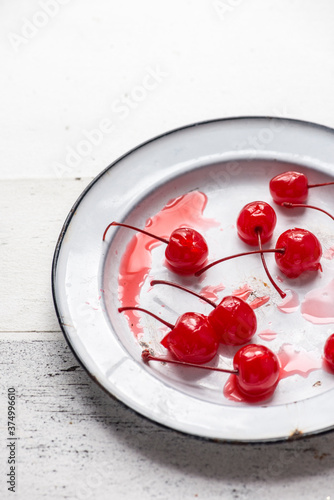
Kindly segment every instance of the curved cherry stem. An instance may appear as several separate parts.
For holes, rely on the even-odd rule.
[[[209,299],[185,287],[175,283],[166,281],[164,280],[152,280],[149,285],[153,286],[159,284],[167,285],[173,287],[174,287],[187,292],[205,301],[213,307],[215,308],[217,307],[215,303]]]
[[[286,298],[286,293],[280,289],[273,279],[269,272],[263,253],[262,246],[261,235],[261,231],[260,229],[256,230],[256,231],[258,238],[258,243],[261,254],[261,258],[264,269],[270,281],[276,290],[280,295],[282,298]],[[285,249],[281,249],[280,253],[284,253]]]
[[[266,250],[261,249],[263,250],[258,250],[240,253],[220,259],[209,264],[203,268],[193,274],[196,276],[199,276],[210,268],[222,262],[235,258],[239,257],[244,256],[262,253],[284,253],[284,249],[264,249]]]
[[[167,244],[170,242],[166,239],[155,235],[151,233],[133,226],[113,221],[113,222],[108,225],[104,232],[103,237],[103,241],[105,241],[105,238],[108,231],[111,226],[118,226],[128,228],[136,231],[153,238]]]
[[[329,182],[317,184],[308,184],[308,188],[320,187],[329,185],[333,185],[334,183],[334,181]]]
[[[159,361],[161,362],[174,364],[178,365],[191,367],[200,368],[208,370],[221,372],[235,374],[239,374],[238,370],[230,369],[225,369],[216,367],[206,366],[201,365],[193,363],[179,361],[162,357],[159,357],[151,355],[148,349],[146,349],[142,351],[142,358],[145,363],[147,363],[150,361]]]
[[[288,202],[285,202],[281,203],[281,206],[288,208],[309,208],[317,210],[324,213],[334,220],[334,216],[333,216],[329,213],[323,209],[315,206],[304,204],[297,204]]]
[[[142,308],[134,306],[125,306],[127,307],[122,307],[117,310],[120,312],[121,312],[129,310],[135,310],[143,312],[150,315],[151,316],[162,323],[163,324],[168,327],[172,330],[173,329],[175,325],[173,325],[170,323],[158,317],[158,316],[151,312]]]

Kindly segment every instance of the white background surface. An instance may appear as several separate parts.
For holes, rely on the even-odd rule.
[[[110,498],[181,499],[205,498],[244,499],[249,498],[334,500],[333,434],[287,443],[271,445],[239,446],[205,442],[164,429],[138,416],[103,393],[80,367],[63,339],[51,304],[50,273],[53,250],[63,222],[71,206],[89,181],[116,158],[141,142],[175,127],[207,119],[243,115],[269,115],[303,119],[334,127],[334,33],[333,29],[334,3],[330,0],[300,0],[152,1],[63,0],[45,1],[3,0],[0,9],[1,42],[0,187],[1,218],[0,347],[1,351],[0,480],[1,498],[40,499]],[[16,386],[18,397],[18,479],[16,494],[7,491],[6,408],[7,387]]]

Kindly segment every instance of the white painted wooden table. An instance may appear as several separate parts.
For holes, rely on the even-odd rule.
[[[245,498],[327,500],[334,499],[334,433],[296,441],[267,445],[237,445],[208,442],[168,430],[146,420],[104,393],[79,365],[62,336],[53,308],[50,285],[51,260],[58,235],[69,209],[90,180],[117,157],[144,140],[180,125],[213,118],[242,115],[268,115],[298,118],[334,127],[334,33],[333,29],[334,3],[330,0],[279,0],[225,1],[175,0],[165,3],[149,0],[121,2],[78,0],[3,0],[1,8],[1,89],[0,246],[1,250],[0,313],[1,378],[0,387],[0,498],[39,499],[167,499],[220,498],[241,500]],[[16,392],[15,493],[8,490],[9,465],[7,391],[13,386]]]

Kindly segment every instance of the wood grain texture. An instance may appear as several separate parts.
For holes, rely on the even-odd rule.
[[[59,330],[51,299],[50,272],[54,247],[64,220],[74,201],[90,180],[28,180],[6,181],[1,184],[1,208],[6,217],[2,224],[1,267],[0,361],[1,369],[0,394],[0,432],[2,439],[0,449],[0,499],[17,498],[21,500],[57,499],[145,499],[231,499],[247,500],[251,498],[325,500],[330,499],[334,486],[334,433],[296,441],[265,445],[239,445],[210,442],[164,428],[142,417],[108,395],[94,383],[76,359]],[[18,477],[16,494],[8,492],[6,482],[8,450],[6,446],[7,430],[7,389],[13,385],[17,392]]]
[[[309,500],[330,498],[333,490],[334,464],[334,433],[301,440],[267,445],[239,445],[210,442],[167,429],[145,419],[109,396],[93,382],[80,366],[60,333],[10,333],[0,334],[1,366],[1,408],[6,408],[7,387],[14,386],[17,392],[18,463],[18,492],[14,497],[21,499],[130,499],[222,499],[291,499],[301,498]],[[0,449],[0,484],[1,498],[13,498],[5,490],[6,452],[3,439]],[[5,411],[1,411],[1,435],[6,436]]]
[[[66,217],[77,198],[91,179],[87,178],[78,180],[70,179],[37,180],[32,179],[26,180],[4,181],[0,182],[0,212],[1,216],[0,243],[0,331],[25,331],[58,330],[58,324],[54,312],[51,294],[51,267],[54,249],[60,232]]]
[[[166,429],[138,415],[108,395],[93,382],[75,358],[60,332],[52,302],[50,280],[53,251],[64,221],[74,202],[93,176],[118,157],[145,140],[183,125],[220,117],[254,115],[293,117],[334,127],[333,1],[267,0],[185,1],[157,2],[153,0],[123,2],[39,0],[33,2],[4,0],[1,4],[1,39],[0,193],[0,499],[39,500],[138,500],[221,500],[334,500],[334,433],[297,441],[266,445],[238,445],[209,442]],[[7,389],[13,386],[17,389],[18,467],[17,493],[7,491]],[[59,163],[66,165],[69,151],[79,151],[82,143],[106,118],[112,122],[113,130],[92,146],[90,153],[83,152],[71,168],[65,168],[66,180],[57,177]],[[156,68],[166,75],[158,81],[149,80],[151,90],[142,99],[141,90],[150,70]],[[22,40],[16,49],[11,40],[13,33]]]

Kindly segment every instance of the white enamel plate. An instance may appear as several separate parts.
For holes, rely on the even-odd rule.
[[[334,180],[334,131],[317,125],[298,121],[267,118],[236,118],[202,123],[176,130],[150,141],[131,151],[106,169],[91,183],[75,204],[64,225],[55,252],[53,267],[53,294],[60,325],[69,344],[88,373],[108,392],[144,416],[176,430],[207,438],[232,441],[271,441],[326,431],[334,428],[334,376],[322,367],[322,354],[325,340],[334,330],[334,222],[324,214],[310,209],[284,209],[274,205],[269,194],[269,180],[278,173],[293,169],[304,172],[312,183]],[[224,396],[223,391],[229,375],[190,368],[181,368],[156,362],[144,364],[141,359],[141,351],[146,345],[161,355],[166,353],[160,342],[166,330],[159,322],[143,313],[133,322],[117,310],[127,300],[132,300],[172,323],[185,311],[209,312],[213,308],[183,291],[161,285],[150,288],[151,278],[165,279],[185,284],[194,290],[210,290],[216,301],[238,289],[243,290],[248,303],[258,299],[264,303],[256,309],[258,329],[253,342],[265,345],[279,355],[284,373],[272,398],[265,403],[249,404],[232,400]],[[128,229],[111,227],[103,242],[104,229],[114,220],[143,228],[149,219],[161,217],[162,209],[173,200],[185,200],[184,212],[176,212],[180,224],[192,217],[193,226],[203,233],[208,243],[211,261],[248,249],[237,237],[235,224],[238,213],[246,203],[256,200],[266,201],[275,208],[278,220],[272,242],[265,246],[274,245],[278,236],[288,228],[303,227],[316,234],[323,247],[322,272],[312,273],[296,280],[289,280],[279,272],[272,254],[267,254],[268,267],[281,288],[288,291],[288,304],[284,303],[267,279],[258,254],[226,262],[206,272],[203,278],[180,278],[164,266],[164,243],[144,253],[134,245],[128,265],[133,273],[144,269],[143,278],[136,288],[124,281],[124,256],[129,254],[129,244],[135,244],[136,233]],[[309,202],[334,214],[333,187],[310,189]],[[221,348],[215,364],[231,367],[236,348]]]

